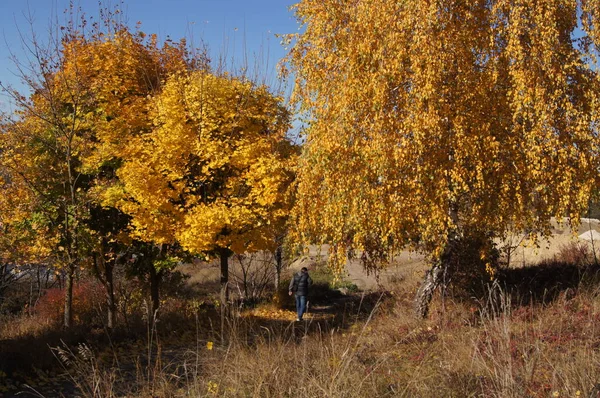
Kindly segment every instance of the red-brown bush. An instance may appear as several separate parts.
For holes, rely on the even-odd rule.
[[[76,324],[88,324],[101,323],[101,319],[104,305],[104,296],[102,286],[96,283],[88,281],[81,281],[76,283],[73,289],[73,301],[72,305],[73,319]],[[60,323],[64,316],[65,289],[52,288],[46,290],[44,294],[35,307],[35,313],[55,323]]]

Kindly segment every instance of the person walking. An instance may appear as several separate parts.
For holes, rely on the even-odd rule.
[[[309,292],[309,288],[312,284],[312,280],[310,276],[306,267],[303,267],[300,272],[296,273],[291,280],[289,286],[289,295],[295,294],[297,317],[296,321],[301,321],[303,316],[306,311],[307,305],[307,297]]]

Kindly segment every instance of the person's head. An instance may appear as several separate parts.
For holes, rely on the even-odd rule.
[[[308,269],[306,267],[302,267],[301,272],[304,273],[308,272]]]

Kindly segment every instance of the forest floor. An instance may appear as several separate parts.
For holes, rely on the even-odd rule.
[[[6,318],[0,322],[0,397],[215,397],[293,397],[299,392],[308,397],[358,397],[371,396],[432,397],[503,397],[592,396],[600,386],[600,332],[600,290],[596,271],[591,274],[586,267],[565,264],[566,253],[578,244],[594,251],[596,243],[578,237],[599,228],[597,220],[585,220],[576,232],[554,223],[551,238],[537,247],[517,247],[511,251],[511,273],[506,279],[513,282],[514,292],[500,291],[497,300],[434,297],[429,320],[414,319],[411,301],[427,267],[424,256],[402,251],[380,275],[365,274],[358,259],[349,260],[343,288],[335,287],[325,267],[327,248],[313,248],[290,266],[286,276],[307,265],[317,284],[304,322],[295,322],[294,304],[284,285],[274,300],[256,305],[231,307],[222,330],[218,307],[213,304],[218,285],[218,267],[208,264],[183,268],[190,273],[186,283],[192,290],[192,296],[167,298],[160,321],[151,329],[146,321],[108,332],[100,326],[82,325],[67,333],[35,316]],[[515,237],[503,243],[517,246],[523,237]]]

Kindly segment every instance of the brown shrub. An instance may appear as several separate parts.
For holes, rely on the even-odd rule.
[[[586,243],[578,242],[572,242],[568,244],[561,245],[558,253],[555,257],[556,261],[574,265],[579,266],[585,266],[590,264],[593,260],[593,254],[589,247]]]

